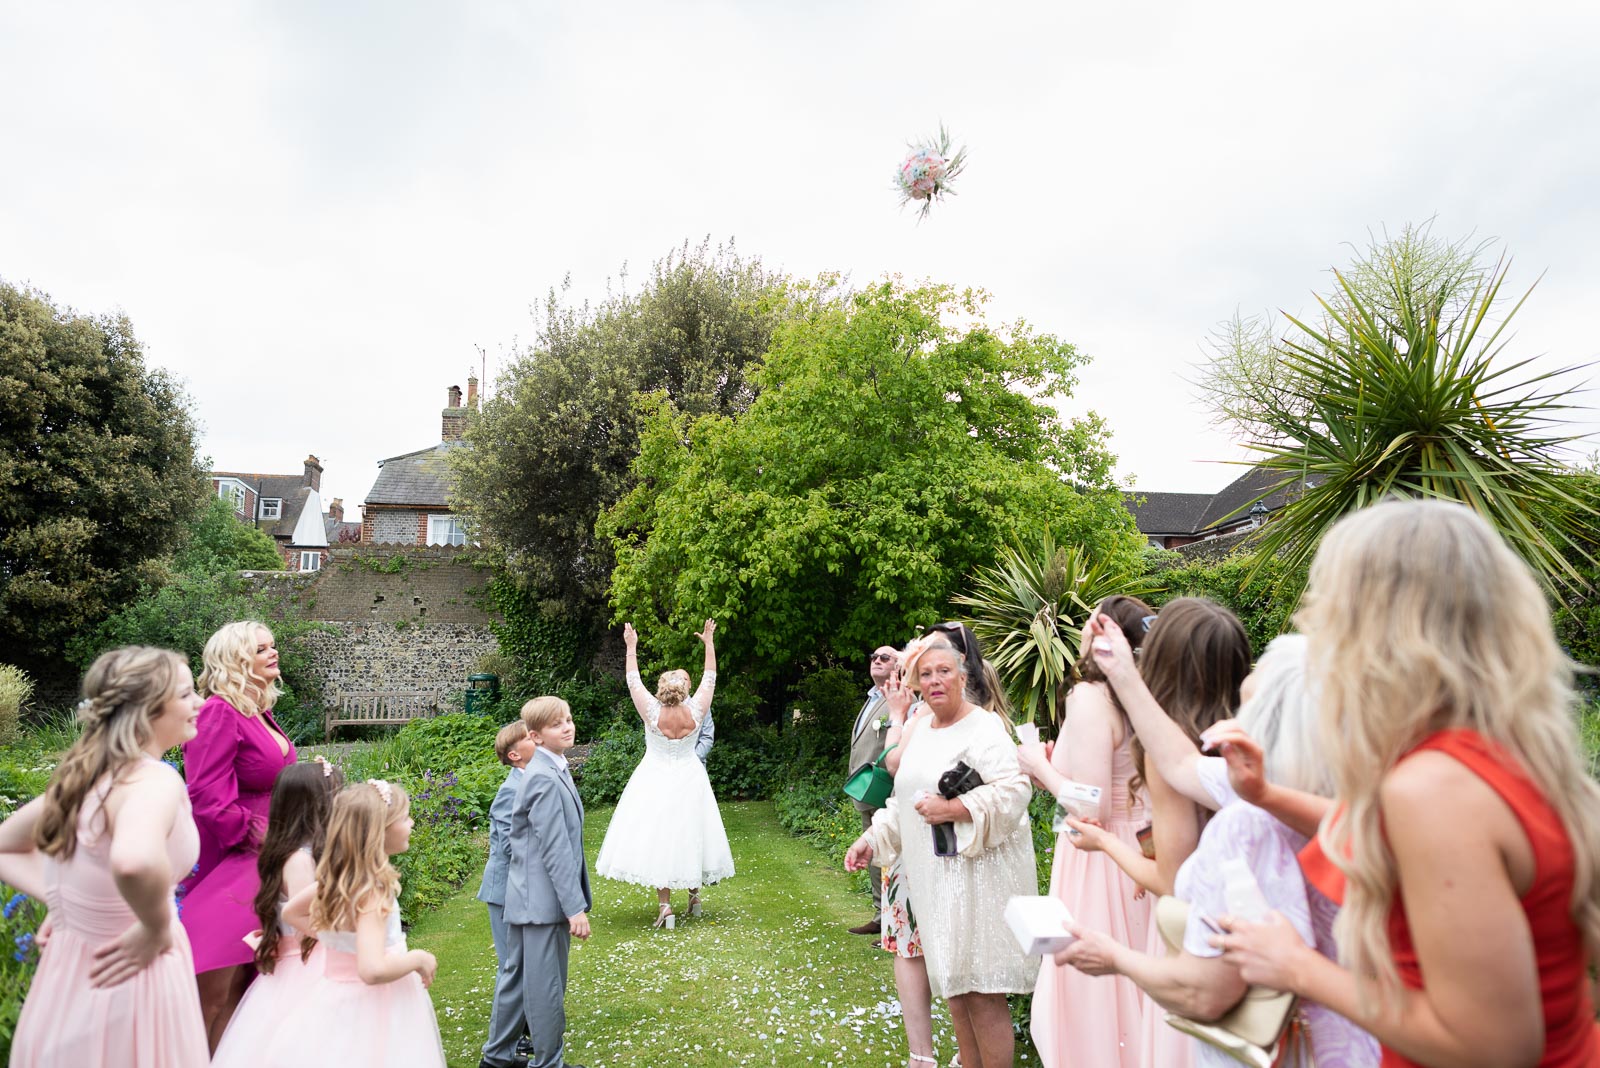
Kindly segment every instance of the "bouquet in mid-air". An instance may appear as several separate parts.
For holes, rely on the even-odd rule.
[[[896,183],[901,195],[902,205],[920,201],[919,220],[927,216],[935,200],[942,200],[946,194],[955,194],[950,184],[963,170],[966,160],[966,147],[952,150],[951,137],[942,123],[937,138],[911,145],[911,151],[897,171]]]

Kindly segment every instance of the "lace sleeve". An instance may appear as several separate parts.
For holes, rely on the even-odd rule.
[[[627,686],[635,707],[649,728],[653,730],[657,728],[661,705],[644,685],[637,669],[627,672]]]

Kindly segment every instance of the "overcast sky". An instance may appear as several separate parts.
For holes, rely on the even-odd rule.
[[[0,274],[84,312],[126,311],[150,359],[186,381],[204,426],[203,447],[218,468],[293,473],[309,451],[324,461],[324,495],[357,504],[373,484],[377,460],[435,443],[446,387],[534,334],[529,306],[570,272],[577,294],[599,295],[625,262],[639,269],[686,240],[734,238],[741,252],[799,276],[838,269],[863,282],[891,273],[988,289],[997,322],[1022,317],[1094,356],[1072,404],[1107,416],[1121,476],[1148,490],[1213,491],[1232,479],[1239,450],[1211,427],[1186,382],[1211,327],[1236,309],[1303,311],[1368,230],[1436,217],[1436,233],[1500,238],[1513,254],[1517,286],[1548,272],[1523,313],[1513,351],[1564,366],[1600,357],[1594,322],[1600,269],[1600,7],[1578,3],[1099,3],[643,2],[31,3],[0,3],[0,83],[8,108],[0,145]],[[957,195],[921,224],[899,208],[889,182],[908,142],[943,122],[971,152]]]

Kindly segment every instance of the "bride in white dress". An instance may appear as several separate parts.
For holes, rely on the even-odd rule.
[[[705,664],[699,687],[691,698],[689,674],[680,669],[663,673],[654,696],[644,687],[637,666],[637,634],[631,624],[624,624],[628,689],[645,727],[646,751],[618,802],[596,860],[595,871],[601,878],[657,888],[659,910],[654,926],[672,929],[676,923],[670,902],[672,889],[689,889],[688,915],[700,915],[699,888],[733,876],[733,857],[707,773],[695,751],[696,738],[715,688],[714,620],[708,619],[698,635],[705,648]]]

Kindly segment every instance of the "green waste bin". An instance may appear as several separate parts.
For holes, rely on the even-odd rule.
[[[500,689],[500,681],[498,675],[487,673],[478,673],[468,676],[468,687],[465,692],[465,704],[464,709],[466,713],[484,713],[498,697]]]

